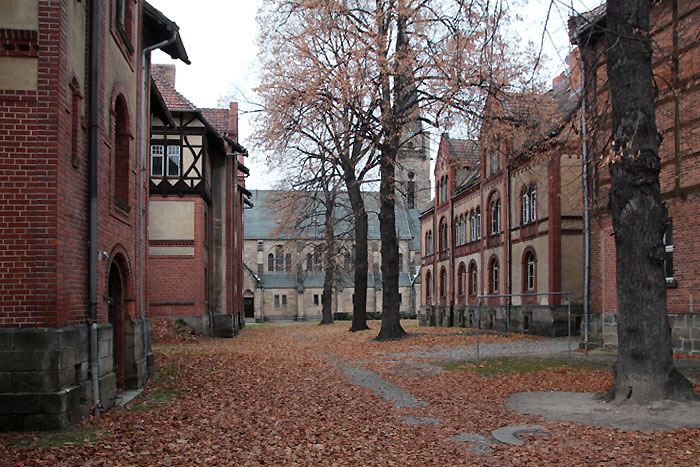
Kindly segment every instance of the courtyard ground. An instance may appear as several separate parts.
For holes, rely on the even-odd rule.
[[[380,323],[371,321],[369,331],[348,333],[348,321],[320,327],[316,323],[249,325],[236,339],[207,339],[162,332],[154,345],[157,373],[140,398],[61,433],[10,433],[0,435],[0,465],[307,465],[350,466],[548,465],[700,465],[700,428],[684,428],[661,431],[638,431],[585,425],[591,419],[578,422],[555,421],[509,409],[509,396],[527,391],[605,392],[612,379],[611,366],[614,356],[599,353],[567,355],[567,338],[551,339],[518,335],[491,334],[481,335],[481,362],[474,362],[474,330],[454,328],[423,328],[409,321],[402,323],[411,336],[396,343],[373,343]],[[681,359],[677,364],[694,380],[696,392],[700,392],[700,359]]]

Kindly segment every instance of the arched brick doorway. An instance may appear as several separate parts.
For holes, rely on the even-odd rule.
[[[108,279],[108,318],[113,330],[112,346],[113,370],[116,376],[117,388],[122,389],[125,387],[124,382],[124,330],[125,308],[125,293],[127,289],[126,278],[117,256],[111,264]]]

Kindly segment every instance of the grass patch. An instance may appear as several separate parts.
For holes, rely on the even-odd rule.
[[[601,366],[593,362],[567,361],[526,357],[500,357],[482,360],[478,363],[474,360],[449,362],[443,363],[441,367],[449,371],[470,371],[482,375],[488,376],[519,373],[530,373],[544,370],[552,368],[588,368],[593,369]]]
[[[155,388],[144,395],[132,404],[128,405],[126,409],[127,412],[147,412],[164,406],[177,397],[180,391],[168,388]]]
[[[59,431],[38,432],[30,436],[21,438],[12,443],[17,446],[43,450],[48,449],[66,446],[79,446],[89,444],[99,439],[100,435],[98,435],[96,427],[72,427]]]

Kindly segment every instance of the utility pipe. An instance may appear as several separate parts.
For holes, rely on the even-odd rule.
[[[589,206],[588,164],[587,137],[586,112],[586,96],[585,73],[585,65],[583,61],[583,55],[581,55],[582,95],[582,110],[581,114],[582,128],[582,155],[583,161],[582,168],[583,172],[584,210],[584,312],[584,349],[588,351],[589,335],[589,300],[590,278],[590,229]]]
[[[147,87],[148,79],[150,74],[147,69],[147,58],[153,50],[158,49],[176,42],[178,32],[175,30],[170,38],[154,45],[143,48],[141,56],[141,110],[142,116],[140,124],[141,152],[141,158],[139,174],[139,210],[138,214],[139,224],[139,244],[138,253],[139,275],[139,304],[142,329],[143,358],[147,358],[148,348],[146,326],[144,316],[145,301],[144,296],[144,261],[145,235],[144,214],[145,216],[144,199],[144,173],[146,170],[146,151],[149,146],[147,138],[150,134],[147,124],[150,120],[147,115],[148,108],[147,103]]]
[[[98,141],[98,88],[99,14],[100,4],[99,0],[91,0],[90,5],[90,18],[89,79],[90,96],[89,101],[89,148],[88,171],[88,186],[89,198],[88,211],[89,233],[88,261],[89,337],[89,361],[91,380],[93,405],[95,409],[95,415],[99,415],[100,406],[99,391],[99,378],[97,324],[97,266],[98,256],[97,233],[97,220],[98,192],[97,181]]]

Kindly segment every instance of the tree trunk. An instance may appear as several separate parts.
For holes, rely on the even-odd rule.
[[[359,184],[355,178],[353,167],[343,164],[343,169],[346,188],[353,213],[355,234],[354,289],[353,316],[350,331],[354,332],[368,329],[366,308],[367,296],[368,268],[368,218]]]
[[[667,212],[660,195],[659,174],[661,166],[658,151],[661,139],[656,127],[655,114],[655,92],[652,80],[652,55],[649,37],[649,0],[607,0],[607,69],[613,116],[613,146],[610,163],[611,179],[610,206],[615,234],[617,275],[618,313],[618,358],[614,370],[614,380],[608,395],[609,400],[642,404],[661,399],[689,400],[696,397],[689,382],[675,367],[673,362],[670,330],[666,307],[666,287],[663,263],[665,255],[663,236],[667,223]]]
[[[396,151],[395,147],[383,150],[380,160],[380,172],[381,176],[380,189],[380,211],[379,215],[381,246],[382,296],[381,328],[376,340],[381,341],[397,340],[407,335],[400,323],[399,298],[398,246],[395,222],[395,169]]]
[[[325,217],[324,223],[325,225],[325,245],[323,258],[324,270],[324,284],[322,296],[322,317],[320,325],[329,324],[333,324],[332,298],[332,294],[334,274],[334,260],[335,246],[333,210],[333,202],[326,190]]]

